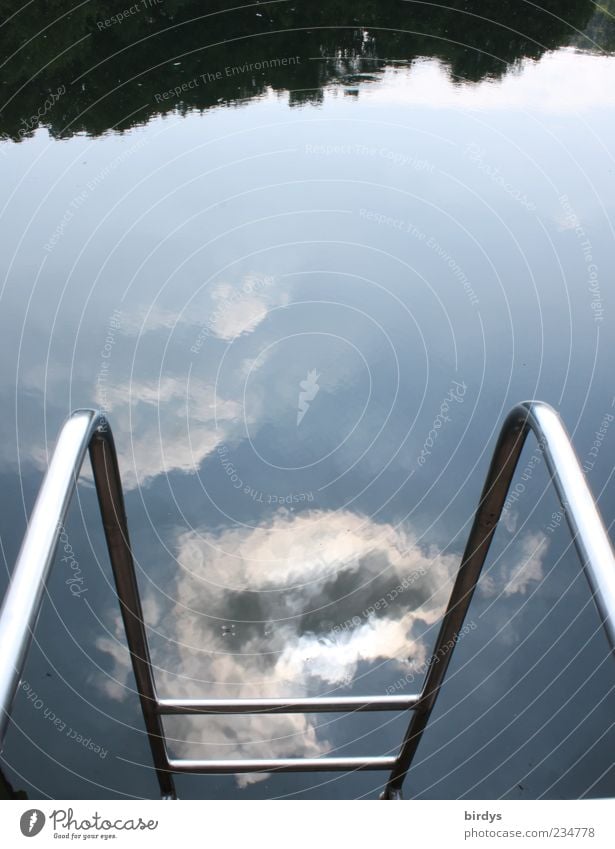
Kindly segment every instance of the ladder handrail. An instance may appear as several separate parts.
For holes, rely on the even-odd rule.
[[[505,503],[512,479],[528,434],[532,430],[537,438],[572,534],[575,546],[591,589],[611,650],[615,653],[615,558],[611,543],[567,432],[557,412],[547,404],[539,401],[525,401],[513,408],[502,425],[461,562],[426,674],[419,702],[415,708],[394,767],[381,798],[388,799],[401,798],[401,788],[418,746],[439,692]]]
[[[3,746],[12,707],[41,607],[46,583],[54,558],[68,509],[87,451],[89,451],[102,520],[136,682],[155,767],[163,798],[175,798],[173,778],[169,770],[161,720],[157,708],[157,698],[130,543],[120,475],[112,433],[103,412],[89,409],[75,410],[64,424],[37,497],[0,612],[0,645],[3,649],[0,667],[0,751]]]
[[[401,798],[401,788],[431,714],[503,508],[525,440],[531,429],[536,435],[561,502],[612,650],[615,651],[615,558],[611,544],[565,428],[555,410],[538,400],[518,404],[507,416],[498,439],[469,536],[420,695],[285,699],[158,699],[129,537],[119,468],[111,430],[103,413],[88,409],[76,410],[63,426],[37,498],[0,612],[0,644],[3,653],[0,668],[0,751],[4,742],[12,707],[43,600],[44,590],[85,455],[89,451],[102,520],[137,688],[156,773],[163,798],[176,798],[173,773],[223,773],[262,771],[346,771],[358,769],[391,770],[382,798]],[[397,757],[247,759],[239,761],[169,759],[161,717],[171,714],[216,714],[349,712],[411,709],[413,715]]]

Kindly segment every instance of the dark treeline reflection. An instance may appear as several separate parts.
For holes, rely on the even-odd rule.
[[[591,24],[593,36],[609,29],[608,12],[598,13],[590,0],[545,0],[504,3],[499,0],[447,0],[446,8],[413,0],[328,0],[280,0],[228,9],[231,0],[138,0],[118,2],[91,0],[67,12],[66,0],[49,0],[22,5],[18,0],[0,0],[0,43],[2,96],[0,114],[0,136],[17,140],[27,137],[39,126],[46,126],[55,137],[67,137],[79,131],[95,135],[111,129],[123,130],[171,110],[202,109],[258,96],[268,89],[288,91],[291,104],[319,101],[324,86],[338,79],[351,94],[362,81],[394,62],[410,63],[418,57],[436,57],[446,65],[455,80],[474,81],[501,76],[508,67],[524,57],[539,58],[545,51],[567,44],[591,48],[593,43],[580,34]],[[169,94],[185,84],[183,92]],[[116,16],[128,10],[123,21]]]

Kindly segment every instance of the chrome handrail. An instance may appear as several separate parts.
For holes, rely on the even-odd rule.
[[[615,558],[609,538],[564,425],[555,410],[543,402],[527,401],[514,407],[508,415],[501,429],[460,566],[427,670],[419,702],[415,708],[394,767],[381,798],[400,799],[402,785],[414,757],[439,692],[497,526],[523,446],[530,431],[535,433],[560,500],[611,648],[615,652]]]
[[[120,474],[112,434],[104,415],[96,410],[76,410],[63,426],[33,509],[24,538],[0,612],[0,643],[2,654],[0,669],[0,750],[3,746],[13,703],[42,603],[44,590],[76,483],[88,449],[91,461],[104,530],[145,724],[162,796],[174,799],[175,793],[172,776],[169,771],[162,724],[156,708],[157,699],[129,537]]]
[[[0,643],[3,661],[0,667],[0,749],[4,742],[12,706],[42,603],[44,589],[85,454],[89,450],[104,530],[134,674],[155,769],[163,799],[176,798],[173,773],[229,773],[310,771],[391,770],[395,757],[248,759],[236,761],[169,759],[162,721],[163,715],[262,714],[412,710],[418,701],[418,695],[393,695],[356,697],[285,699],[159,699],[157,695],[129,537],[120,474],[111,430],[103,414],[93,410],[77,410],[64,424],[29,521],[27,530],[0,613]]]
[[[11,710],[42,603],[44,589],[85,454],[89,450],[104,530],[146,730],[163,799],[176,798],[173,773],[219,774],[273,771],[279,772],[392,770],[382,798],[401,798],[401,788],[431,714],[505,502],[515,468],[529,430],[535,431],[566,515],[611,647],[615,651],[615,560],[611,544],[567,434],[556,412],[546,404],[530,400],[513,408],[502,427],[458,573],[420,695],[284,699],[159,699],[156,690],[129,536],[119,469],[112,434],[104,415],[94,410],[77,410],[65,423],[35,504],[0,613],[0,643],[3,659],[0,669],[0,749],[4,742]],[[162,722],[163,715],[262,714],[378,711],[410,710],[414,713],[397,757],[334,757],[225,760],[169,759]]]

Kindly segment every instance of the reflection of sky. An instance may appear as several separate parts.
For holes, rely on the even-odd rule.
[[[361,97],[370,101],[400,105],[469,109],[485,111],[532,110],[540,113],[571,114],[601,108],[612,107],[615,103],[615,70],[611,57],[581,54],[571,48],[545,54],[539,62],[525,60],[520,67],[508,72],[502,80],[485,82],[477,86],[467,83],[451,85],[436,60],[425,60],[415,63],[409,72],[404,69],[388,69],[381,81],[362,92]]]
[[[505,410],[524,397],[541,397],[560,409],[582,456],[610,404],[610,269],[612,252],[613,165],[607,142],[613,129],[613,60],[560,51],[511,71],[503,81],[457,87],[434,61],[387,73],[356,100],[327,93],[322,107],[290,110],[275,97],[237,109],[159,120],[125,135],[50,143],[43,132],[0,157],[7,198],[3,219],[2,401],[1,448],[7,506],[2,533],[9,563],[18,543],[17,458],[29,502],[62,418],[73,407],[100,404],[108,410],[119,449],[161,691],[169,695],[258,695],[382,691],[410,673],[420,677],[485,471],[494,431]],[[505,723],[523,753],[523,700],[552,681],[544,711],[559,692],[555,677],[570,659],[553,641],[561,622],[574,623],[563,644],[582,646],[569,676],[592,681],[570,711],[608,713],[608,686],[591,677],[603,658],[591,608],[575,621],[587,598],[574,581],[574,557],[546,535],[544,513],[531,514],[529,494],[519,516],[508,517],[495,565],[486,576],[475,604],[483,622],[458,650],[467,667],[449,691],[463,699],[462,718],[497,701],[499,687],[513,687],[509,713],[488,712],[484,726],[495,734]],[[276,716],[275,742],[267,720],[187,719],[171,723],[179,750],[215,756],[317,754],[344,746],[342,724]],[[82,648],[104,671],[75,687],[94,686],[99,708],[138,726],[133,700],[115,602],[91,556],[91,611],[68,611],[59,578],[54,598],[78,637],[68,656],[83,664]],[[425,759],[416,766],[430,795],[461,793],[435,738],[425,738]],[[449,751],[472,759],[467,788],[502,759],[497,746],[481,751],[459,733]],[[600,272],[605,321],[595,323],[587,281],[587,260],[569,214],[573,209]],[[418,463],[435,420],[455,381],[467,386],[461,404],[454,401],[424,464]],[[570,762],[561,751],[531,778],[529,795],[538,796]],[[582,766],[553,793],[581,793],[601,771],[576,753]],[[296,419],[302,381],[315,370],[319,386],[299,427]],[[607,440],[589,482],[598,492],[608,479],[611,448]],[[560,713],[539,733],[546,753],[566,734]],[[147,764],[126,728],[115,751]],[[85,198],[50,252],[44,248],[78,197]],[[515,785],[503,769],[484,793],[512,793]],[[68,714],[71,690],[51,689],[45,697]],[[410,575],[420,576],[384,606],[365,613]],[[589,750],[600,733],[578,719],[580,737]],[[90,720],[99,734],[115,734],[115,724],[97,715]],[[23,719],[35,739],[47,737],[36,716]],[[55,656],[52,614],[40,626]],[[615,512],[608,490],[601,503],[608,520]],[[530,656],[542,663],[523,683]],[[113,166],[94,190],[87,187],[111,162]],[[47,763],[46,793],[59,773]],[[89,540],[75,527],[85,562]],[[400,737],[382,726],[386,747]],[[68,682],[77,673],[56,657]],[[83,489],[92,516],[91,490]]]

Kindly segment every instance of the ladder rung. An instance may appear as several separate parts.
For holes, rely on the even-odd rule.
[[[418,695],[393,695],[383,696],[315,698],[265,699],[162,699],[157,702],[158,713],[167,715],[178,714],[246,714],[305,713],[408,710],[416,707],[419,699]]]
[[[396,757],[368,757],[362,758],[352,757],[344,758],[317,758],[258,759],[224,760],[200,760],[168,759],[168,768],[174,773],[229,774],[260,772],[314,772],[325,771],[344,772],[356,770],[391,770],[396,762]]]

